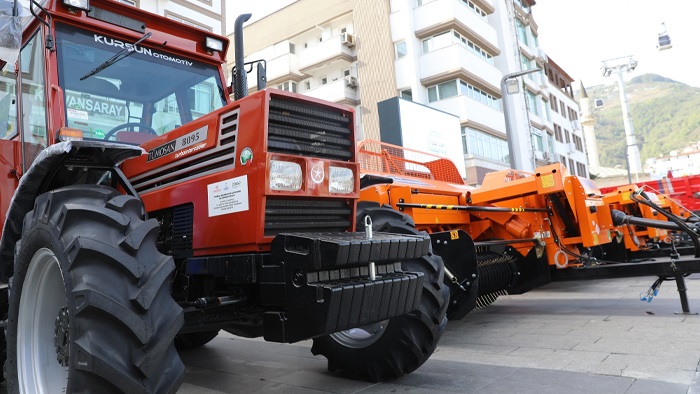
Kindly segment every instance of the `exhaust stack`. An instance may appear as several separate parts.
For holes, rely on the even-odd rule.
[[[251,18],[252,14],[242,14],[237,17],[235,21],[234,30],[235,59],[235,63],[233,79],[234,89],[234,99],[237,100],[247,96],[247,75],[244,62],[243,28],[243,24]]]

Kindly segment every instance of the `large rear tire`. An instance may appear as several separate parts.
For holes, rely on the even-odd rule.
[[[340,332],[314,339],[311,353],[324,355],[328,360],[329,371],[344,370],[351,378],[372,381],[394,379],[414,371],[426,361],[434,351],[447,323],[446,312],[448,304],[449,290],[443,283],[444,267],[442,260],[432,253],[421,258],[402,262],[402,270],[413,272],[422,272],[424,276],[423,289],[420,307],[416,311],[381,322]],[[367,214],[372,218],[373,230],[377,231],[407,234],[418,234],[411,218],[389,207],[368,204],[359,209],[357,231],[364,231],[364,218]]]
[[[142,204],[139,200],[106,187],[78,185],[52,191],[38,197],[33,210],[25,218],[21,242],[16,247],[15,270],[10,282],[9,315],[7,330],[8,359],[7,364],[8,391],[12,393],[48,393],[97,392],[159,393],[176,391],[184,377],[184,367],[173,345],[173,339],[184,322],[182,309],[170,298],[169,283],[175,267],[172,258],[156,251],[158,224],[155,220],[141,221]]]

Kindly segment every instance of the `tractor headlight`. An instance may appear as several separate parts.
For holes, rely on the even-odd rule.
[[[300,189],[302,184],[302,173],[301,166],[297,163],[284,161],[272,160],[270,162],[270,170],[269,185],[271,190],[288,191],[296,191]]]
[[[215,38],[210,37],[206,37],[205,42],[205,48],[210,51],[214,52],[222,52],[223,50],[224,45],[223,41]]]
[[[331,193],[346,194],[352,193],[354,191],[355,179],[352,169],[343,167],[338,167],[330,166],[329,171],[330,172],[329,179],[329,190]]]

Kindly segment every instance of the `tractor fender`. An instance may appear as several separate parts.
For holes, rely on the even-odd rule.
[[[9,278],[13,275],[15,245],[21,237],[24,218],[28,212],[34,208],[34,202],[37,196],[53,189],[71,184],[65,180],[72,178],[66,175],[68,167],[91,166],[98,166],[106,168],[111,168],[121,164],[125,159],[142,155],[144,151],[141,147],[101,141],[68,141],[54,144],[48,147],[41,152],[20,179],[18,186],[12,198],[7,212],[0,243],[0,283],[7,283]]]

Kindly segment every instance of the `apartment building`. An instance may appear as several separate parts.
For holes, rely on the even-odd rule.
[[[173,20],[221,35],[225,35],[226,30],[225,11],[225,0],[115,0],[121,3],[127,4],[157,14],[162,15]]]
[[[553,133],[546,133],[547,142],[546,149],[542,149],[542,158],[538,152],[536,159],[551,162],[563,162],[571,172],[584,177],[589,177],[589,172],[583,128],[579,116],[579,105],[575,100],[572,87],[573,79],[550,58],[545,65],[545,72],[548,79],[548,90],[550,94],[549,105],[549,117],[552,123]]]
[[[466,169],[466,179],[469,184],[479,185],[486,173],[509,168],[508,138],[512,138],[516,168],[530,172],[540,165],[560,161],[574,174],[588,176],[581,127],[576,123],[578,111],[571,87],[572,78],[553,62],[549,65],[548,58],[538,43],[537,25],[531,10],[535,0],[300,0],[244,28],[245,60],[266,59],[268,86],[354,106],[358,115],[358,139],[380,139],[378,103],[397,96],[458,117]],[[505,96],[501,91],[501,80],[505,74],[533,68],[545,70],[518,78],[520,92]],[[507,100],[512,131],[507,137],[502,100]],[[250,91],[257,90],[255,72],[248,77]],[[228,63],[233,66],[233,52]],[[557,110],[552,111],[555,99]]]

